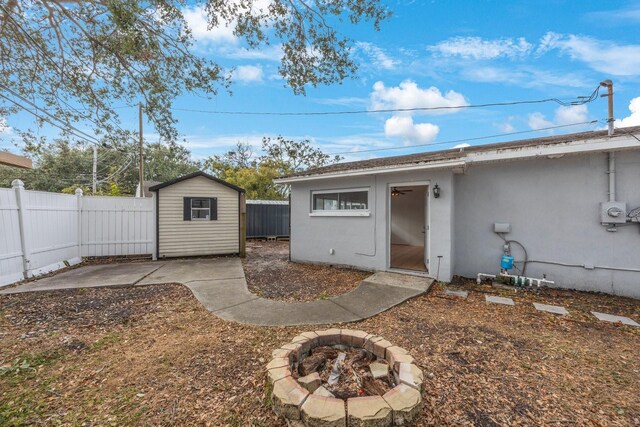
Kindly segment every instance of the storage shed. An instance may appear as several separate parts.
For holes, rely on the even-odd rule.
[[[156,253],[158,258],[192,256],[234,254],[245,255],[245,205],[244,194],[245,190],[208,174],[200,171],[149,187],[156,197]]]

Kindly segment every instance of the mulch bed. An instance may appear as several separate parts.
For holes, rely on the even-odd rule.
[[[247,245],[247,257],[242,261],[249,290],[265,298],[292,302],[297,301],[310,301],[328,298],[348,292],[356,288],[362,280],[373,273],[347,268],[341,268],[324,265],[316,265],[288,262],[289,247],[287,242],[249,241]]]
[[[327,326],[280,328],[262,328],[226,322],[205,310],[182,285],[161,285],[135,288],[87,289],[0,296],[0,425],[132,425],[285,426],[271,411],[264,368],[273,350],[303,331],[321,329]],[[472,292],[466,301],[445,297],[439,284],[427,295],[415,298],[375,317],[347,326],[380,335],[409,350],[425,374],[424,408],[419,426],[466,425],[488,426],[511,425],[550,425],[627,426],[640,424],[640,405],[637,394],[640,379],[640,329],[598,321],[582,311],[605,307],[608,312],[640,318],[639,301],[560,290],[554,296],[572,312],[568,318],[535,311],[528,302],[538,295],[515,293],[516,307],[485,304],[483,292]],[[480,287],[482,291],[493,292],[490,287]]]

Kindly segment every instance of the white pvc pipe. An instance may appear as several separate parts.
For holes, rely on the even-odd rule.
[[[480,272],[477,276],[477,283],[480,284],[483,278],[492,278],[492,279],[496,277],[496,275],[481,273]]]
[[[516,282],[521,278],[523,282],[527,280],[529,281],[530,285],[535,285],[539,287],[544,284],[552,285],[556,283],[555,282],[543,278],[543,279],[529,277],[523,276],[512,275],[510,274],[502,273],[498,276],[503,277],[515,278]],[[483,273],[479,273],[477,276],[477,283],[480,284],[483,278],[489,278],[493,279],[497,277],[496,275],[487,274]]]

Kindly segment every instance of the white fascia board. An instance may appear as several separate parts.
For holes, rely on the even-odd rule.
[[[619,151],[629,149],[640,149],[640,142],[629,135],[627,138],[617,138],[613,139],[608,137],[594,140],[587,142],[571,142],[554,145],[545,145],[529,147],[516,148],[512,148],[504,150],[495,150],[484,152],[475,152],[469,153],[466,159],[469,164],[499,161],[522,160],[552,156],[558,156],[574,154],[584,154],[598,152]]]
[[[465,160],[459,159],[454,160],[438,161],[407,165],[395,165],[375,168],[371,168],[355,170],[350,170],[324,174],[284,178],[273,180],[277,184],[287,184],[295,182],[312,181],[322,179],[349,177],[376,174],[403,172],[419,170],[442,169],[464,166],[466,164]]]
[[[436,161],[407,165],[395,165],[383,167],[344,171],[324,174],[276,179],[275,183],[280,184],[336,178],[388,173],[422,170],[463,168],[468,165],[489,162],[531,159],[557,155],[574,154],[580,154],[598,152],[618,151],[630,149],[640,149],[640,142],[629,135],[623,135],[619,134],[614,137],[605,137],[588,141],[578,140],[561,144],[506,148],[482,152],[467,152],[465,157],[460,159]]]

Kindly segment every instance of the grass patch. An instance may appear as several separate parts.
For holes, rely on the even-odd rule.
[[[99,339],[93,343],[89,348],[93,351],[98,351],[103,349],[107,347],[120,341],[122,338],[121,334],[117,332],[109,332]]]
[[[60,356],[60,352],[47,352],[23,355],[17,358],[10,364],[0,367],[0,388],[7,388],[7,393],[2,395],[2,400],[0,404],[0,426],[21,426],[34,424],[36,420],[40,419],[46,407],[46,398],[49,381],[44,380],[32,381],[43,367],[53,364]]]

